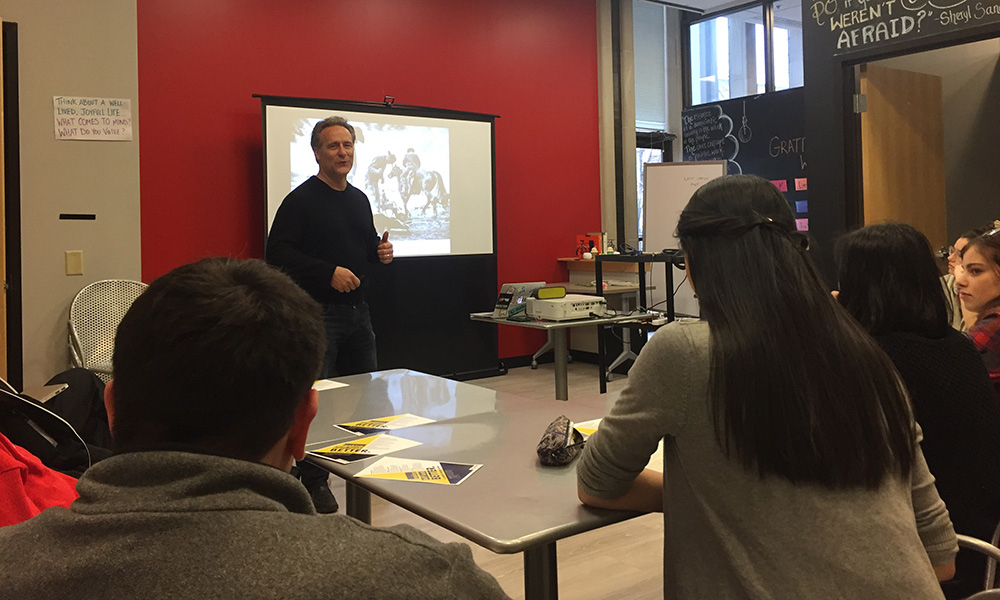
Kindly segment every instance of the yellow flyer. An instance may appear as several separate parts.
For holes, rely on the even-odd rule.
[[[357,461],[420,445],[418,442],[386,434],[377,434],[350,440],[322,448],[310,451],[313,454],[339,462],[346,463]]]
[[[446,485],[458,485],[483,466],[478,464],[455,463],[424,460],[384,457],[354,475],[356,477],[374,478]]]
[[[590,437],[593,433],[597,431],[601,421],[601,418],[573,424],[574,429],[582,434],[585,440]]]
[[[406,414],[396,415],[338,424],[339,427],[352,431],[363,433],[377,433],[389,430],[396,429],[434,422],[434,420],[407,413]]]

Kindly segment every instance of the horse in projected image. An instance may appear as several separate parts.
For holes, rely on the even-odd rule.
[[[418,195],[423,195],[426,201],[421,211],[422,215],[426,214],[428,208],[434,207],[434,217],[438,217],[439,209],[443,211],[449,208],[450,197],[445,187],[443,178],[438,171],[415,169],[404,171],[394,164],[389,173],[389,177],[398,178],[398,187],[404,211],[408,218],[410,215],[407,204],[412,197]]]

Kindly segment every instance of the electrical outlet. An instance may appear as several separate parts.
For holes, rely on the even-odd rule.
[[[65,271],[67,276],[79,276],[83,275],[83,257],[82,250],[69,250],[65,252]]]

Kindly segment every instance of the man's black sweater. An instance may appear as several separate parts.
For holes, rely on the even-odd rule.
[[[378,261],[377,253],[378,237],[374,229],[370,204],[364,193],[349,184],[344,191],[336,191],[317,177],[312,176],[287,195],[275,215],[267,241],[266,254],[267,262],[282,269],[317,301],[328,304],[360,304],[364,299],[369,265]],[[341,293],[331,287],[333,272],[339,266],[347,268],[361,280],[361,285],[351,292]]]

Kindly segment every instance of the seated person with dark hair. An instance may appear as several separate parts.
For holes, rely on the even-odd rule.
[[[115,455],[87,469],[76,487],[81,497],[68,509],[52,509],[24,523],[0,529],[0,564],[27,566],[0,570],[0,588],[6,596],[113,600],[119,598],[414,598],[506,598],[495,580],[476,566],[466,545],[443,544],[410,527],[374,528],[346,516],[317,516],[307,490],[288,473],[294,460],[303,458],[308,428],[317,411],[317,393],[311,389],[326,348],[319,305],[282,273],[256,260],[209,259],[175,269],[157,280],[136,300],[118,327],[114,355],[114,378],[105,393]]]
[[[914,227],[899,222],[866,226],[845,235],[837,245],[839,302],[871,334],[892,361],[908,391],[916,418],[923,430],[922,450],[957,533],[989,540],[1000,519],[1000,411],[986,370],[971,341],[950,326],[948,304],[939,284],[936,261],[927,238]],[[982,589],[986,558],[976,553],[960,551],[956,560],[956,578],[942,585],[947,598],[964,598]]]

